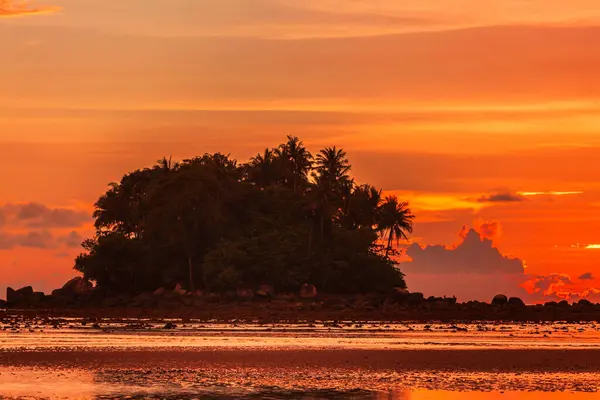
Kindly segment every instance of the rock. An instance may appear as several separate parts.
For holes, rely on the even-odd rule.
[[[589,307],[593,306],[593,303],[586,299],[580,299],[577,304],[582,307]]]
[[[318,295],[317,289],[314,285],[306,284],[306,283],[301,286],[300,292],[300,296],[301,298],[310,299],[316,298]]]
[[[415,293],[411,293],[408,295],[406,300],[408,304],[413,305],[417,305],[422,303],[425,301],[423,293],[417,292],[413,292]]]
[[[497,306],[503,306],[507,304],[508,304],[508,300],[507,296],[502,294],[497,294],[493,299],[491,304]]]
[[[11,288],[7,288],[7,302],[12,305],[31,305],[35,301],[34,298],[35,298],[33,289],[30,285],[17,290]]]
[[[183,288],[181,284],[177,284],[174,289],[173,292],[178,295],[186,295],[187,291],[184,289]]]
[[[81,277],[75,277],[66,283],[62,288],[64,290],[72,293],[78,295],[91,291],[93,288],[93,284],[88,280]]]
[[[570,305],[568,301],[567,300],[563,300],[558,303],[558,307],[565,308],[571,307],[570,306]]]
[[[255,294],[260,297],[269,298],[271,298],[275,296],[275,292],[274,288],[270,285],[260,285],[258,289],[256,290]]]
[[[10,287],[7,288],[6,298],[8,303],[11,304],[16,304],[18,303],[20,299],[16,291]]]
[[[166,291],[165,290],[163,287],[161,287],[157,289],[153,292],[153,295],[157,296],[161,296],[165,294]]]
[[[167,322],[169,323],[166,323],[163,329],[176,329],[177,327],[177,325],[171,322]]]
[[[76,295],[72,292],[64,289],[57,289],[52,292],[51,297],[51,302],[62,306],[67,305],[74,303],[76,299]]]
[[[42,292],[34,292],[31,298],[31,300],[30,304],[33,305],[37,305],[43,302],[44,302],[46,295]]]
[[[0,308],[2,308],[6,306],[7,304],[7,302],[1,299],[0,300]]]
[[[133,298],[130,304],[131,306],[135,307],[154,306],[158,300],[152,293],[143,293],[138,295]]]
[[[526,307],[526,305],[523,300],[517,297],[510,297],[508,301],[508,305],[515,308],[522,308]]]
[[[446,297],[445,296],[444,301],[448,303],[448,304],[455,305],[457,304],[457,299],[454,295],[453,297]]]
[[[113,297],[109,297],[104,299],[103,304],[106,307],[113,307],[126,305],[131,302],[130,301],[130,297],[129,297],[125,295],[119,295],[121,296]]]
[[[235,297],[242,299],[252,299],[254,296],[254,292],[250,289],[246,289],[238,289],[235,293]]]

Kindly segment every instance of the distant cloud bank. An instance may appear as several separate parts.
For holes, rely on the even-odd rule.
[[[497,222],[480,222],[473,227],[464,226],[458,235],[461,240],[458,244],[453,246],[413,244],[406,249],[406,255],[412,260],[400,263],[400,268],[406,275],[407,284],[410,290],[422,292],[429,296],[455,296],[461,301],[477,300],[490,302],[492,297],[497,294],[520,297],[528,303],[539,303],[564,300],[575,301],[586,299],[596,302],[600,300],[600,290],[593,287],[576,290],[576,284],[567,273],[553,273],[546,275],[527,275],[525,262],[518,258],[505,255],[494,245],[494,241],[501,233],[501,225]],[[590,271],[579,276],[579,281],[592,281],[594,277]]]
[[[44,14],[53,12],[58,11],[59,7],[42,7],[40,8],[32,6],[28,1],[0,0],[0,18],[16,17],[39,14]]]

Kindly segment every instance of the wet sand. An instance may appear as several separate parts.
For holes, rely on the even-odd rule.
[[[535,324],[516,323],[444,324],[391,324],[376,322],[365,324],[320,321],[308,324],[210,323],[195,321],[104,319],[91,323],[83,319],[23,318],[16,316],[0,321],[0,397],[16,398],[179,398],[269,398],[444,399],[454,392],[496,393],[490,397],[468,397],[475,399],[494,399],[503,392],[530,392],[544,394],[555,392],[595,393],[600,391],[600,325],[593,323],[557,323]],[[87,393],[79,397],[72,393]]]
[[[427,370],[477,372],[600,372],[600,350],[542,350],[538,349],[518,350],[499,350],[495,349],[475,350],[373,350],[351,349],[324,350],[268,349],[243,349],[187,348],[176,350],[161,349],[143,350],[88,350],[82,351],[68,350],[0,351],[0,366],[25,367],[35,366],[97,369],[106,368],[223,368],[230,368],[242,365],[249,368],[295,368],[299,367],[322,368],[353,368],[359,366],[370,370],[395,371],[423,371]]]

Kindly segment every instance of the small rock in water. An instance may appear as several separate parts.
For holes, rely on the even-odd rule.
[[[166,325],[165,323],[164,329],[173,329],[177,328],[177,325],[173,324],[175,323],[169,322]]]

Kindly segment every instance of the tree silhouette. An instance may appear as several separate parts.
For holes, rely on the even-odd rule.
[[[378,228],[383,234],[384,239],[387,239],[386,258],[392,249],[394,241],[398,244],[401,239],[408,239],[408,234],[412,233],[413,229],[413,222],[415,218],[407,203],[399,201],[396,196],[387,196],[379,209],[379,215]]]
[[[286,142],[255,156],[245,165],[222,153],[207,154],[180,162],[165,157],[152,167],[129,172],[117,183],[112,183],[95,204],[95,236],[84,243],[84,252],[75,260],[75,268],[97,284],[100,290],[110,293],[137,293],[179,283],[191,290],[227,291],[269,284],[283,291],[295,291],[305,282],[316,283],[322,291],[336,293],[365,292],[405,286],[403,277],[389,256],[394,242],[411,232],[414,218],[405,204],[392,197],[381,200],[381,191],[369,185],[356,185],[349,174],[351,167],[345,152],[335,147],[326,148],[319,153],[314,163],[310,153],[298,138],[289,135]],[[380,245],[380,232],[387,242],[387,248]]]

